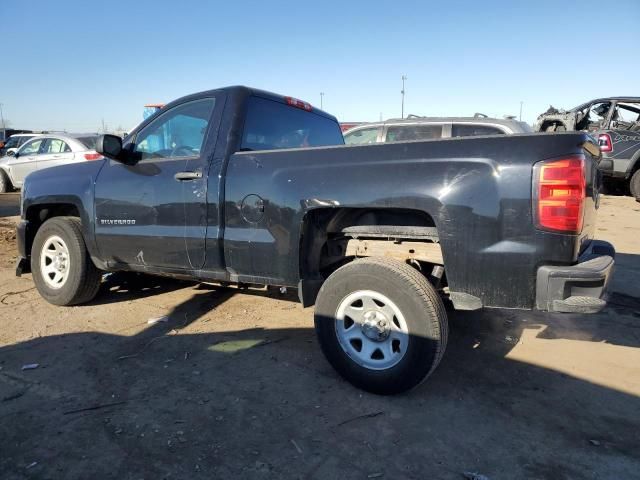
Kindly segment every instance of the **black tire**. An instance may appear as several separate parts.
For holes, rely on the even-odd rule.
[[[630,180],[629,184],[631,195],[637,199],[639,202],[640,200],[640,170],[639,168],[632,176]]]
[[[401,393],[417,386],[431,374],[440,362],[446,347],[448,335],[447,315],[442,301],[435,289],[419,271],[404,263],[388,258],[371,257],[354,261],[336,270],[324,283],[318,295],[315,308],[315,329],[322,350],[329,362],[341,376],[357,387],[370,392],[384,395]],[[384,369],[367,368],[352,358],[341,345],[337,331],[338,308],[352,294],[359,291],[371,291],[384,295],[394,303],[403,315],[408,329],[408,343],[404,354],[397,364]]]
[[[9,178],[7,174],[2,170],[0,170],[0,193],[5,193],[13,191],[13,187]]]
[[[75,217],[55,217],[46,221],[36,233],[31,252],[31,269],[34,282],[41,296],[51,304],[63,306],[85,303],[93,299],[99,290],[102,274],[94,265],[87,251],[81,230],[80,220]],[[53,288],[49,285],[41,268],[41,257],[43,248],[52,237],[59,237],[64,243],[68,251],[68,262],[65,270],[69,269],[65,280],[58,288]]]

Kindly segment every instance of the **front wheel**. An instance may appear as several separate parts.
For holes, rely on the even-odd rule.
[[[422,274],[409,265],[392,259],[372,257],[353,261],[337,270],[325,281],[318,295],[315,311],[315,327],[319,342],[324,354],[333,367],[347,380],[356,386],[370,392],[380,394],[393,394],[407,391],[424,381],[439,363],[444,353],[447,341],[448,327],[445,308],[437,292]]]
[[[88,254],[81,231],[79,218],[71,217],[56,217],[46,221],[38,230],[34,239],[31,254],[31,268],[34,282],[41,296],[50,303],[63,306],[84,303],[94,298],[99,288],[101,280],[101,272],[96,268]]]

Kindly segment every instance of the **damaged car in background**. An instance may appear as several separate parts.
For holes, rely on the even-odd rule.
[[[640,97],[611,97],[592,100],[568,111],[556,109],[552,106],[544,113],[539,116],[535,125],[535,131],[552,132],[560,132],[576,130],[590,131],[593,137],[597,138],[603,157],[599,167],[605,177],[610,180],[621,181],[627,186],[634,197],[640,201]]]

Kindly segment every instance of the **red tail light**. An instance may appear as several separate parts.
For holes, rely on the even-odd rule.
[[[101,155],[97,153],[85,153],[84,156],[85,159],[89,161],[95,160],[99,160],[103,158],[102,155]]]
[[[609,134],[600,134],[598,137],[598,144],[602,152],[611,152],[613,149],[612,142],[611,138]]]
[[[285,97],[285,100],[288,105],[308,111],[312,111],[312,106],[308,103],[298,99],[290,97]]]
[[[549,230],[570,233],[578,233],[582,230],[584,207],[586,192],[585,165],[584,157],[580,155],[556,160],[541,162],[534,167],[534,191],[536,195],[535,215],[537,227]]]

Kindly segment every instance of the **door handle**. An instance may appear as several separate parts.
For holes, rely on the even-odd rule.
[[[182,181],[198,179],[202,178],[203,175],[201,171],[186,171],[182,172],[178,172],[174,175],[174,179],[178,181]]]

